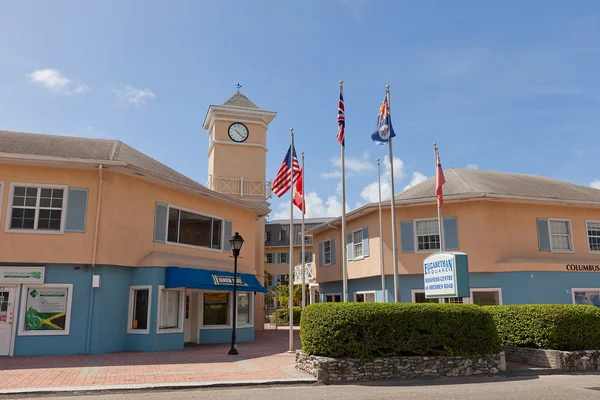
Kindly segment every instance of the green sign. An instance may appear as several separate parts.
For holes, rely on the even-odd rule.
[[[44,277],[45,267],[0,267],[0,283],[44,283]]]

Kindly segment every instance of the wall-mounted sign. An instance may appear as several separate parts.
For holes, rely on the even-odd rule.
[[[224,285],[233,286],[234,284],[234,280],[232,276],[222,276],[214,275],[213,273],[212,277],[215,285]],[[237,277],[237,286],[247,286],[249,285],[245,282],[239,277]]]
[[[424,261],[424,285],[426,298],[455,297],[470,297],[470,292],[468,270],[468,259],[467,254],[456,252],[437,252],[427,257]]]
[[[29,288],[26,300],[26,305],[27,309],[25,317],[25,324],[26,330],[65,330],[68,292],[68,288]]]
[[[568,271],[589,272],[600,272],[600,265],[588,264],[567,264],[564,268]]]
[[[45,267],[29,267],[25,266],[21,267],[15,267],[0,267],[0,283],[44,283],[44,279]]]

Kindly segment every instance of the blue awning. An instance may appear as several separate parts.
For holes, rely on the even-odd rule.
[[[198,269],[174,267],[167,267],[165,275],[165,288],[184,288],[208,290],[233,290],[233,273],[213,270]],[[262,286],[254,275],[251,274],[237,273],[237,290],[243,292],[259,292],[266,293],[267,289]]]

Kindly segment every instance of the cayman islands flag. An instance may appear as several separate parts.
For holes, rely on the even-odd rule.
[[[396,136],[393,129],[392,124],[388,99],[386,94],[383,101],[378,114],[376,127],[375,131],[371,135],[372,140],[378,145],[384,145],[388,144],[390,139]]]

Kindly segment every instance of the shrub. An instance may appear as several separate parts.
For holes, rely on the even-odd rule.
[[[503,345],[510,346],[549,349],[568,351],[600,349],[600,309],[592,306],[580,305],[535,304],[537,305],[513,305],[484,307],[494,318],[501,341]]]
[[[501,351],[500,341],[491,315],[477,305],[447,304],[404,304],[382,303],[316,303],[305,308],[301,318],[301,338],[303,351],[308,354],[340,358],[346,357],[368,359],[384,357],[410,355],[429,356],[459,356],[495,354]]]
[[[289,324],[289,308],[277,309],[278,321],[279,324]],[[293,307],[293,324],[300,324],[302,311],[302,307]],[[275,322],[274,317],[276,315],[272,315],[271,320],[272,324]]]

